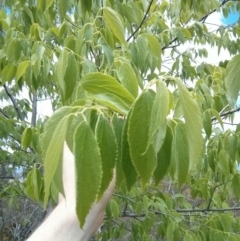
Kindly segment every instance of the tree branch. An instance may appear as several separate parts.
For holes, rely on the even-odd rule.
[[[15,177],[11,176],[0,176],[0,179],[15,179]]]
[[[220,117],[222,117],[226,116],[230,114],[232,114],[236,112],[240,111],[240,107],[234,109],[220,114]],[[218,118],[214,117],[210,120],[214,121],[217,120],[217,119]]]
[[[128,37],[127,42],[136,34],[143,24],[146,19],[149,12],[152,4],[153,2],[153,0],[151,0],[151,2],[149,4],[148,9],[147,9],[145,14],[140,24],[139,25],[132,34]]]
[[[36,91],[33,95],[32,111],[32,113],[31,126],[35,127],[36,125],[37,110],[37,93]]]
[[[202,22],[203,22],[213,13],[217,11],[215,8],[214,10],[213,10],[204,16],[199,20],[197,21]],[[171,48],[171,46],[174,42],[178,40],[178,38],[176,37],[170,41],[169,44],[163,47],[162,46],[162,50],[164,50],[168,48]],[[224,0],[220,6],[220,8],[226,4],[226,3],[230,1],[231,0]]]
[[[198,213],[221,212],[237,211],[240,210],[240,207],[234,207],[232,208],[218,208],[206,209],[208,208],[200,209],[175,209],[176,212],[181,213]],[[122,214],[122,217],[130,217],[130,218],[145,217],[146,215],[146,213],[143,213],[139,215],[135,213],[131,212],[126,212]],[[166,214],[162,212],[151,210],[148,211],[154,212],[157,215],[161,214],[162,215],[167,215],[167,212]]]
[[[16,102],[16,101],[12,95],[10,89],[4,84],[3,86],[5,90],[13,105],[15,110],[16,110],[18,116],[21,121],[24,121],[23,115],[22,114]]]

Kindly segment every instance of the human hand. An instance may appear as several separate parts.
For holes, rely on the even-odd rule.
[[[74,156],[73,155],[66,144],[64,144],[63,157],[63,182],[65,195],[65,199],[62,195],[59,195],[59,203],[57,206],[49,216],[33,234],[27,241],[87,241],[97,230],[102,223],[104,215],[105,208],[107,204],[111,198],[114,191],[116,175],[114,171],[113,180],[110,183],[108,188],[103,195],[99,202],[95,202],[92,206],[86,219],[83,229],[80,229],[80,224],[77,217],[75,207],[76,209],[76,197],[75,164]]]

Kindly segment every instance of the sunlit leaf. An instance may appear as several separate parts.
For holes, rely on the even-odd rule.
[[[2,76],[1,81],[3,85],[4,83],[12,80],[15,76],[17,69],[15,65],[10,63],[11,64],[6,65],[3,69],[2,72]]]
[[[30,64],[30,61],[28,60],[21,62],[18,66],[16,74],[16,80],[19,80],[25,72],[27,68]]]
[[[147,146],[148,149],[149,145],[153,143],[156,138],[157,133],[160,128],[164,133],[166,130],[166,118],[168,113],[169,103],[169,95],[168,90],[164,83],[161,80],[158,84],[157,82],[157,88],[155,98],[153,103],[150,121],[149,126],[149,132]],[[158,152],[160,148],[162,146],[158,146],[158,150],[155,150]]]
[[[121,44],[126,45],[125,37],[124,33],[124,29],[123,24],[117,12],[116,12],[112,9],[108,7],[104,7],[106,8],[103,8],[103,15],[105,19],[107,24],[110,28],[115,36],[120,42]]]
[[[111,200],[110,204],[111,212],[116,222],[117,220],[118,222],[119,214],[120,212],[118,203],[114,200]]]
[[[186,131],[188,143],[189,153],[189,166],[191,170],[196,164],[199,161],[202,150],[203,141],[202,136],[202,117],[201,112],[199,106],[190,91],[187,90],[187,89],[179,79],[175,79],[179,89],[180,99],[182,103],[183,112],[186,123]]]
[[[63,146],[64,141],[67,128],[67,115],[71,108],[69,107],[63,107],[54,113],[54,114],[47,122],[45,126],[45,130],[42,136],[41,141],[42,151],[44,159],[45,174],[44,177],[45,191],[44,204],[46,205],[48,200],[50,189],[51,183],[53,180],[56,171],[60,162],[61,162]],[[58,190],[63,193],[63,189]],[[61,180],[61,174],[60,177]]]
[[[129,106],[133,103],[134,99],[134,98],[116,79],[108,75],[100,73],[91,73],[86,75],[81,79],[80,83],[84,90],[90,94],[94,98],[99,102],[104,104],[109,107],[115,109],[113,110],[119,111],[123,114],[126,115],[129,109],[128,105]]]
[[[181,123],[178,123],[175,128],[175,137],[174,135],[175,148],[176,154],[175,155],[177,167],[177,171],[178,183],[180,187],[187,179],[189,170],[189,146],[186,133],[186,128],[185,124]]]
[[[240,75],[240,71],[239,67],[240,63],[240,54],[238,54],[231,59],[227,65],[226,70],[225,81],[226,93],[229,104],[233,107],[234,107],[238,97],[240,88],[240,83],[239,79]]]
[[[131,66],[127,63],[119,63],[119,68],[117,69],[118,77],[120,80],[123,86],[135,97],[137,97],[138,93],[138,83],[137,78]],[[117,63],[119,62],[121,61],[117,61]]]
[[[25,149],[27,149],[29,146],[32,140],[32,129],[27,127],[27,129],[26,127],[22,135],[21,141],[24,148]]]

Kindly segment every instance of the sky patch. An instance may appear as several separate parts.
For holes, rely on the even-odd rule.
[[[222,14],[221,20],[224,25],[229,25],[233,24],[237,22],[239,18],[239,13],[235,12],[231,12],[226,19]]]

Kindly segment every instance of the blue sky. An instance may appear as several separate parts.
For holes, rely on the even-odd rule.
[[[229,25],[230,23],[230,25],[237,22],[239,17],[239,13],[230,13],[228,17],[226,18],[224,18],[223,14],[221,20],[223,21],[221,22],[225,25]]]

